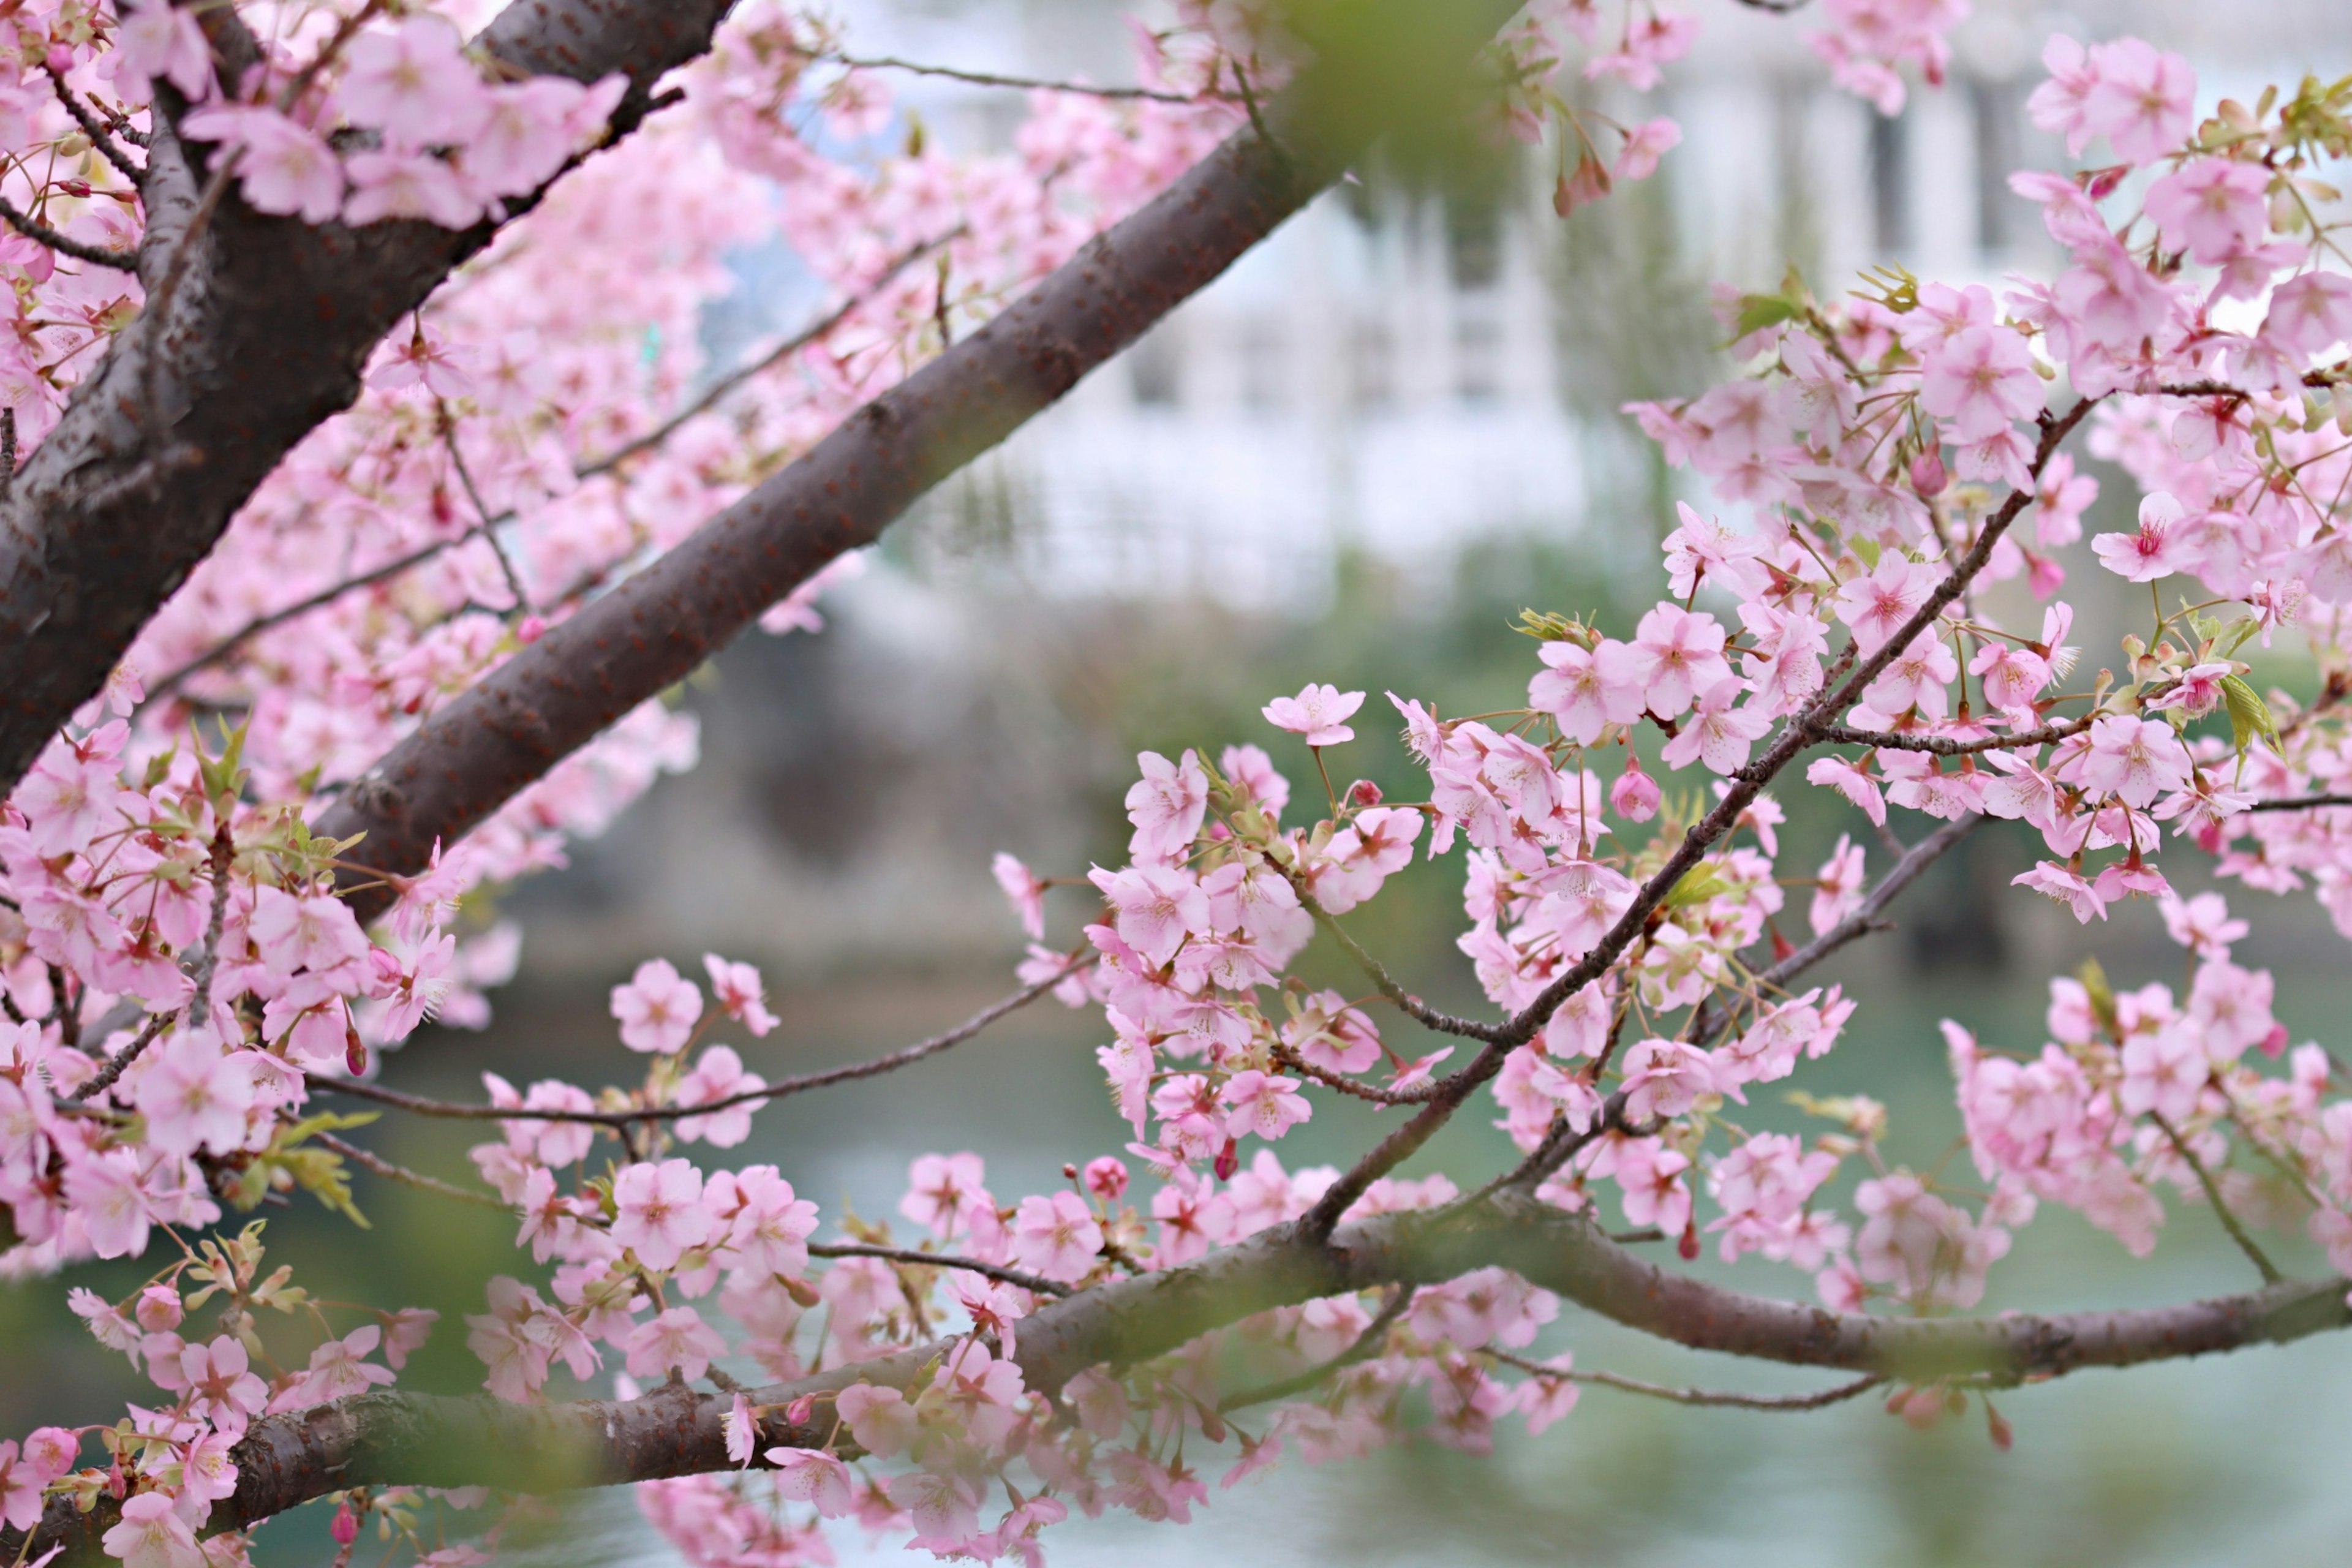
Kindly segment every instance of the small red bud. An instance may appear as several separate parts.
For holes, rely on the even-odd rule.
[[[1229,1137],[1217,1155],[1214,1163],[1214,1173],[1220,1181],[1230,1180],[1238,1169],[1238,1155],[1236,1140]]]
[[[1078,1167],[1073,1163],[1066,1162],[1062,1169],[1065,1179],[1075,1180],[1078,1177]]]
[[[356,1540],[359,1530],[359,1520],[346,1500],[339,1505],[331,1525],[331,1535],[339,1546],[349,1546]]]
[[[1696,1260],[1700,1252],[1700,1242],[1694,1217],[1687,1222],[1679,1238],[1677,1249],[1680,1257],[1685,1261]]]
[[[1369,780],[1360,779],[1351,785],[1349,793],[1350,803],[1359,807],[1368,807],[1377,805],[1383,797],[1381,790],[1376,784]]]
[[[347,1027],[346,1039],[346,1063],[349,1072],[355,1078],[364,1074],[368,1065],[368,1050],[354,1030]]]
[[[91,193],[91,188],[86,181],[76,178],[63,181],[60,187],[67,195],[77,197],[88,197]]]
[[[1914,1430],[1924,1431],[1930,1429],[1942,1418],[1945,1410],[1943,1395],[1938,1390],[1932,1388],[1918,1388],[1913,1390],[1903,1402],[1901,1411],[1902,1417]]]
[[[1986,1405],[1989,1429],[1991,1442],[1997,1449],[2004,1453],[2011,1451],[2013,1446],[2013,1432],[2009,1423],[1998,1412],[1988,1399]]]
[[[545,635],[547,625],[545,619],[536,613],[523,615],[514,630],[518,640],[526,645],[534,643]]]
[[[811,1420],[814,1413],[814,1395],[805,1394],[790,1403],[786,1407],[786,1420],[795,1426],[806,1426]]]

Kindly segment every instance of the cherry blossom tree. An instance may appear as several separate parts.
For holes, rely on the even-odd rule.
[[[1618,626],[1532,608],[1525,708],[1466,718],[1319,683],[1265,701],[1265,730],[1140,756],[1123,865],[993,870],[1030,944],[1013,994],[949,1032],[845,1068],[770,1079],[739,1050],[776,1024],[756,968],[649,955],[610,1004],[640,1082],[486,1081],[479,1102],[430,1100],[379,1083],[380,1059],[428,1017],[482,1025],[513,933],[459,934],[459,900],[553,865],[696,747],[657,695],[743,629],[814,630],[819,591],[916,497],[1118,353],[1414,113],[1447,113],[1549,148],[1563,213],[1654,171],[1680,132],[1601,110],[1657,86],[1700,22],[1652,5],[1188,5],[1138,38],[1138,86],[976,79],[1031,95],[1009,153],[884,142],[891,69],[782,1],[523,0],[491,17],[416,5],[61,0],[12,12],[0,204],[16,325],[0,352],[0,628],[12,682],[0,720],[0,1184],[16,1278],[55,1277],[90,1331],[157,1388],[118,1422],[0,1441],[0,1516],[18,1561],[226,1568],[274,1515],[319,1502],[347,1557],[364,1522],[439,1568],[487,1560],[502,1528],[484,1497],[625,1482],[688,1559],[711,1567],[827,1561],[824,1521],[850,1518],[934,1553],[1032,1562],[1071,1508],[1177,1521],[1255,1471],[1419,1436],[1474,1451],[1568,1417],[1582,1385],[1792,1412],[1868,1395],[1918,1426],[1980,1409],[2020,1383],[2300,1337],[2352,1324],[2352,1084],[2326,1044],[2292,1042],[2221,894],[2175,895],[2166,849],[2274,896],[2308,888],[2352,935],[2351,292],[2323,164],[2352,146],[2352,85],[2310,81],[2202,108],[2187,63],[2141,39],[2051,40],[2031,115],[2092,165],[2017,174],[2064,260],[2000,295],[1882,270],[1865,289],[1723,295],[1735,378],[1628,410],[1693,483],[1663,560],[1672,595]],[[2188,956],[2186,986],[2116,991],[2095,966],[2052,981],[2046,1044],[1944,1030],[1974,1183],[1888,1164],[1883,1105],[1814,1099],[1815,1136],[1748,1129],[1744,1107],[1835,1047],[1854,1005],[1811,978],[1987,816],[2021,822],[2047,852],[2018,882],[2088,922],[2148,897]],[[920,1063],[1047,996],[1101,1016],[1100,1069],[1127,1146],[1068,1149],[1064,1186],[1000,1195],[974,1154],[923,1154],[889,1224],[823,1215],[779,1166],[730,1162],[765,1105]],[[352,1213],[353,1168],[509,1215],[518,1254],[463,1326],[487,1392],[457,1399],[397,1387],[436,1315],[314,1295],[237,1215],[297,1187]],[[1977,1315],[1991,1269],[2043,1203],[2074,1209],[2140,1256],[2179,1204],[2210,1205],[2259,1279],[2242,1294],[2156,1309]],[[1342,924],[1415,860],[1460,858],[1465,954],[1491,1011],[1436,1009]],[[1886,112],[1942,72],[1959,0],[1823,0],[1810,37],[1837,79]],[[1553,1349],[1571,1307],[1686,1346],[1840,1373],[1816,1394],[1773,1396],[1643,1384]],[[732,368],[702,363],[694,328],[738,244],[787,242],[832,290],[810,325]],[[2151,619],[2094,679],[2078,671],[2069,571],[2151,584]],[[483,1123],[471,1173],[406,1171],[344,1134],[385,1111]],[[1817,872],[1782,878],[1773,790],[1808,785],[1860,818]],[[1293,1168],[1276,1145],[1339,1096],[1380,1107],[1390,1130],[1344,1167]],[[1358,728],[1392,709],[1429,783],[1420,801],[1340,781]],[[1475,1104],[1517,1147],[1506,1169],[1407,1172],[1433,1134]],[[1723,1288],[1634,1251],[1790,1265],[1816,1300]],[[2080,541],[2095,487],[2077,451],[2113,462],[2143,491],[2137,531]],[[2263,692],[2246,657],[2284,633],[2309,645],[2316,684]],[[154,1271],[121,1300],[74,1283],[81,1262],[135,1257]],[[1297,977],[1317,943],[1361,975],[1353,995]]]

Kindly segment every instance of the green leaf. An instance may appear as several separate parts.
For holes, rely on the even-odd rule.
[[[1801,314],[1801,308],[1780,295],[1750,294],[1742,296],[1734,331],[1735,339],[1796,318]]]
[[[2234,746],[2241,762],[2253,739],[2259,737],[2268,741],[2275,751],[2281,742],[2275,721],[2264,700],[2242,678],[2233,675],[2222,677],[2221,683],[2225,705],[2232,726]]]
[[[1685,873],[1662,900],[1661,908],[1670,910],[1702,902],[1729,889],[1730,884],[1718,876],[1714,863],[1703,861]]]
[[[1874,570],[1882,555],[1882,547],[1875,540],[1858,535],[1849,540],[1848,546],[1868,569]]]

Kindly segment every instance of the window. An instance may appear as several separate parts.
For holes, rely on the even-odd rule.
[[[1910,184],[1908,120],[1902,116],[1888,117],[1871,110],[1868,147],[1868,177],[1873,213],[1873,238],[1875,248],[1887,253],[1906,251],[1912,243],[1909,206]]]

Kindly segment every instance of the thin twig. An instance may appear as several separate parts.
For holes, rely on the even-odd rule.
[[[1368,1358],[1378,1350],[1389,1329],[1402,1317],[1412,1300],[1413,1290],[1402,1284],[1393,1287],[1382,1307],[1349,1347],[1328,1360],[1293,1375],[1238,1393],[1219,1401],[1218,1413],[1222,1415],[1244,1407],[1287,1398],[1313,1388],[1335,1373]]]
[[[2352,806],[2352,794],[2322,794],[2302,796],[2255,800],[2244,809],[2251,812],[2288,811],[2333,807]]]
[[[478,1206],[511,1215],[511,1207],[493,1195],[461,1187],[395,1163],[322,1130],[311,1132],[312,1140],[378,1175],[401,1184]]]
[[[479,1121],[540,1121],[595,1125],[621,1129],[659,1121],[707,1116],[740,1105],[758,1104],[842,1082],[882,1075],[961,1044],[1003,1017],[1024,1006],[1094,961],[1091,954],[1074,960],[1060,971],[989,1006],[952,1029],[878,1058],[783,1079],[757,1090],[747,1090],[700,1104],[647,1107],[619,1110],[586,1110],[483,1105],[438,1100],[355,1079],[311,1075],[306,1080],[311,1089],[373,1101],[430,1117]]]
[[[375,584],[472,540],[480,530],[469,528],[464,534],[434,542],[352,577],[337,583],[284,608],[257,616],[205,652],[192,658],[146,688],[150,702],[172,691],[190,677],[226,658],[251,638],[333,602],[347,593]]]
[[[1968,813],[1911,847],[1846,918],[1756,976],[1758,995],[1787,987],[1788,983],[1842,948],[1874,930],[1886,929],[1879,918],[1887,906],[1934,863],[1959,843],[1985,819],[1979,815]],[[1710,996],[1694,1016],[1685,1039],[1705,1048],[1727,1022]]]
[[[1212,90],[1193,93],[1143,87],[1100,87],[1076,82],[967,69],[911,61],[893,57],[856,57],[831,50],[809,55],[810,60],[836,64],[854,69],[895,70],[915,75],[951,79],[979,86],[1073,94],[1111,100],[1155,101],[1180,104],[1226,101],[1230,96]]]
[[[24,236],[67,257],[127,272],[136,271],[136,251],[116,250],[75,240],[23,212],[5,197],[0,195],[0,217]]]
[[[874,301],[906,268],[930,251],[964,235],[967,226],[960,224],[944,234],[909,247],[892,258],[875,280],[764,355],[717,379],[692,402],[649,432],[629,441],[606,455],[574,468],[575,478],[583,480],[605,474],[635,455],[661,444],[685,424],[705,413],[733,391],[833,332],[851,315]]]
[[[831,1258],[872,1258],[902,1264],[973,1272],[1042,1295],[1060,1297],[1071,1294],[1069,1286],[1024,1271],[961,1256],[925,1253],[918,1250],[859,1243],[820,1243],[807,1246],[810,1256]]]
[[[114,1056],[106,1059],[97,1071],[74,1092],[63,1098],[63,1104],[80,1105],[109,1089],[121,1077],[161,1036],[177,1015],[167,1013],[151,1016],[145,1026]]]
[[[2149,1119],[2164,1132],[2177,1154],[2189,1166],[2224,1229],[2258,1271],[2265,1285],[2276,1284],[2284,1277],[2226,1205],[2213,1177],[2179,1132],[2161,1112],[2150,1110]]]
[[[1888,1381],[1883,1374],[1874,1373],[1810,1394],[1773,1396],[1695,1388],[1677,1388],[1650,1383],[1605,1371],[1561,1370],[1490,1347],[1486,1353],[1494,1360],[1536,1376],[1606,1386],[1686,1405],[1737,1408],[1777,1412],[1800,1412],[1822,1408],[1853,1399]]]
[[[487,540],[497,560],[517,611],[529,611],[532,605],[515,565],[494,534],[499,521],[494,518],[471,474],[459,446],[455,423],[445,400],[436,396],[436,408],[443,442],[452,466],[478,519],[471,532]]]
[[[1843,725],[1825,726],[1821,733],[1823,742],[1834,744],[1862,744],[1878,749],[1927,753],[1944,757],[1968,756],[1993,751],[2027,747],[2063,741],[2085,731],[2100,715],[2094,713],[2022,731],[1964,742],[1947,737],[1860,730]]]
[[[71,89],[59,71],[45,60],[41,68],[53,85],[57,97],[101,154],[114,167],[135,184],[142,180],[145,171],[130,160],[115,142],[108,130]]]

